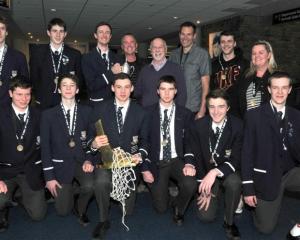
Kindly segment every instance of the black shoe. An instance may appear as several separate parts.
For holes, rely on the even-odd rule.
[[[5,209],[1,211],[1,215],[4,217],[0,220],[0,233],[5,231],[7,230],[9,225],[8,220],[8,212],[9,210],[7,209]]]
[[[74,206],[73,210],[73,214],[77,217],[79,222],[82,226],[86,227],[90,222],[86,214],[85,213],[81,214],[79,214],[77,201],[76,200]]]
[[[176,225],[178,226],[182,226],[184,221],[184,217],[183,215],[179,213],[178,208],[177,206],[172,207],[174,208],[174,212],[173,219]]]
[[[234,223],[231,225],[230,225],[225,222],[224,222],[223,226],[225,230],[227,238],[231,240],[238,240],[240,239],[240,235],[239,231],[237,227]]]
[[[290,232],[289,232],[286,239],[289,240],[300,240],[300,235],[298,236],[292,236]]]
[[[103,240],[105,236],[107,231],[110,227],[110,225],[109,221],[104,221],[106,222],[99,222],[95,228],[92,234],[93,239],[98,239]]]

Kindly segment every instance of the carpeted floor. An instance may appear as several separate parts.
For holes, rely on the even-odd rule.
[[[130,231],[126,231],[121,222],[121,208],[116,204],[112,204],[111,211],[111,227],[107,234],[107,240],[156,240],[160,239],[169,240],[219,240],[226,239],[222,226],[223,212],[222,206],[220,207],[217,220],[213,223],[209,224],[204,224],[199,221],[196,216],[195,202],[192,203],[185,217],[185,221],[183,227],[177,227],[172,221],[172,213],[171,209],[165,214],[159,215],[152,209],[150,193],[139,193],[137,202],[134,214],[126,219],[126,222],[130,228]],[[88,211],[88,215],[92,223],[85,228],[80,226],[76,218],[72,215],[63,218],[56,215],[53,204],[48,204],[48,213],[46,219],[41,222],[36,223],[31,221],[24,210],[19,207],[11,208],[10,215],[10,228],[5,232],[0,234],[0,240],[80,240],[91,239],[91,233],[97,222],[98,211],[94,200],[90,205]],[[242,239],[249,240],[269,239],[270,240],[284,240],[287,232],[293,225],[296,219],[300,214],[300,198],[293,196],[287,196],[284,200],[282,209],[277,228],[273,234],[267,236],[260,234],[256,231],[252,224],[251,214],[248,210],[244,210],[243,214],[236,217],[236,223],[242,235]]]

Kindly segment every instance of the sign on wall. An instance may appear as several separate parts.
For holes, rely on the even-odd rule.
[[[289,10],[273,14],[273,24],[277,24],[291,21],[300,20],[300,8],[296,8],[296,9]]]

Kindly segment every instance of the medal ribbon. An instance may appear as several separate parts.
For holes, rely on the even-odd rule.
[[[73,116],[73,120],[72,125],[71,127],[70,124],[68,120],[66,111],[61,101],[61,106],[65,119],[68,130],[69,136],[72,137],[75,135],[75,131],[77,118],[77,104],[75,104]]]
[[[56,67],[54,59],[52,50],[50,45],[49,43],[50,49],[50,53],[53,66],[53,70],[56,78],[58,74],[60,69],[63,53],[64,48],[64,44],[62,44],[62,48],[61,51],[59,58],[58,64],[57,67]],[[57,91],[57,89],[58,85],[56,80],[55,82],[55,88],[54,93],[58,92]]]
[[[216,167],[217,165],[217,164],[215,160],[214,161],[214,156],[215,154],[218,158],[219,154],[217,154],[217,150],[220,140],[221,137],[227,121],[227,118],[225,118],[220,130],[218,137],[216,141],[216,142],[215,146],[213,150],[212,149],[211,139],[209,137],[209,149],[212,156],[212,159],[215,165]]]
[[[2,56],[0,64],[0,75],[2,78],[2,72],[4,61],[5,56],[7,51],[7,46],[5,43]]]
[[[19,137],[17,133],[16,134],[16,138],[18,142],[21,142],[24,138],[24,136],[26,132],[29,121],[29,112],[28,110],[27,116],[25,122],[25,126],[24,124],[23,130],[20,137]]]

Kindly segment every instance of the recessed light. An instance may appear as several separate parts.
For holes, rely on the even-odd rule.
[[[55,12],[57,11],[55,10],[57,9],[53,8],[51,9],[50,10],[50,11]]]
[[[31,32],[26,33],[29,35],[31,35]]]
[[[30,39],[33,39],[33,36],[31,34]]]
[[[74,40],[74,43],[77,43],[77,40]]]
[[[196,23],[199,24],[202,22],[199,20],[197,20]]]
[[[178,16],[173,16],[173,19],[178,19]]]

